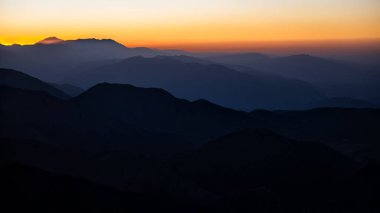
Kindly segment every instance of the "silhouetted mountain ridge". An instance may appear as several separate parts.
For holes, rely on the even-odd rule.
[[[44,91],[54,96],[66,99],[70,97],[62,91],[38,79],[23,73],[14,70],[8,69],[1,69],[0,67],[0,85],[2,85],[14,87],[22,89],[26,89],[38,91]]]
[[[102,83],[91,88],[79,96],[72,99],[72,102],[81,108],[85,109],[87,113],[106,115],[143,128],[160,131],[201,136],[212,135],[220,131],[230,131],[244,125],[253,125],[256,123],[248,118],[245,113],[224,108],[208,102],[205,105],[205,101],[193,102],[176,98],[169,93],[161,89],[149,88],[139,88],[129,85]]]
[[[238,54],[233,55],[227,55],[208,57],[207,60],[223,63],[235,64],[249,67],[260,70],[267,73],[300,80],[310,83],[328,96],[333,97],[347,97],[367,100],[371,102],[379,102],[378,92],[380,89],[377,82],[380,80],[379,67],[362,65],[348,62],[313,56],[306,54],[301,54],[277,57],[263,57],[259,58],[253,57],[248,57]],[[246,69],[245,72],[254,74],[257,72]]]
[[[29,74],[50,82],[60,82],[65,78],[70,76],[77,71],[76,68],[87,63],[94,63],[98,61],[105,61],[113,59],[121,59],[133,56],[141,55],[150,57],[162,54],[163,53],[147,48],[129,48],[111,39],[98,39],[92,38],[88,39],[66,40],[68,41],[54,42],[58,39],[51,38],[54,43],[18,46],[14,45],[10,46],[1,46],[0,55],[1,53],[0,67],[6,67],[14,69],[22,70]]]
[[[81,85],[90,86],[102,82],[131,84],[142,87],[153,87],[162,88],[168,91],[177,97],[190,100],[205,99],[223,106],[241,110],[250,110],[254,108],[296,108],[315,99],[323,98],[323,95],[319,93],[311,86],[304,82],[283,78],[278,78],[274,76],[262,75],[251,76],[247,74],[239,72],[225,66],[216,64],[204,64],[184,62],[173,57],[158,57],[154,58],[132,57],[113,64],[101,66],[87,71],[69,81],[76,85]]]
[[[77,210],[84,204],[90,203],[92,207],[97,207],[94,211],[133,211],[136,205],[149,205],[146,210],[151,211],[150,207],[156,207],[160,210],[179,212],[187,211],[192,212],[209,211],[228,212],[302,212],[306,209],[315,212],[325,212],[332,209],[338,212],[347,212],[351,209],[363,213],[367,209],[376,209],[374,195],[379,189],[376,179],[377,167],[366,169],[366,162],[376,162],[380,148],[377,144],[379,128],[376,122],[380,117],[379,109],[346,109],[332,108],[301,111],[256,111],[249,113],[233,110],[216,105],[204,99],[190,101],[179,99],[162,89],[137,87],[129,85],[102,83],[69,100],[59,99],[43,91],[33,91],[0,85],[0,164],[12,162],[28,166],[0,168],[8,182],[4,186],[7,192],[31,193],[36,196],[18,196],[20,203],[29,200],[38,206],[46,200],[56,202],[46,206],[53,208],[64,204]],[[192,63],[186,63],[190,66],[200,66]],[[17,199],[12,193],[11,200]],[[56,197],[63,194],[69,197]],[[33,210],[35,205],[29,205]]]

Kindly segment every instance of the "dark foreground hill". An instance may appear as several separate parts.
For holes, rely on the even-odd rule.
[[[0,182],[3,195],[8,197],[7,204],[23,203],[17,207],[50,211],[55,210],[77,210],[107,212],[142,212],[146,211],[201,212],[345,212],[375,212],[380,209],[375,199],[379,192],[378,178],[379,128],[376,124],[380,116],[379,109],[348,109],[332,108],[303,111],[256,111],[249,113],[233,110],[216,105],[204,100],[190,101],[179,99],[162,89],[142,88],[126,85],[105,83],[94,86],[77,97],[66,100],[55,97],[43,91],[35,91],[0,85]]]
[[[38,210],[44,212],[84,211],[101,212],[144,212],[148,211],[161,212],[208,212],[212,211],[225,212],[320,212],[376,212],[380,207],[376,201],[380,186],[377,181],[380,173],[379,166],[375,164],[359,168],[347,158],[322,145],[305,143],[293,141],[267,131],[259,130],[245,130],[222,137],[197,150],[185,153],[161,162],[156,162],[154,167],[149,161],[132,162],[126,158],[119,158],[116,164],[108,164],[108,171],[103,167],[108,160],[100,156],[94,157],[83,167],[83,162],[66,150],[59,151],[66,154],[67,159],[74,157],[75,161],[63,161],[65,166],[70,166],[87,171],[90,166],[104,175],[122,175],[115,173],[106,173],[119,167],[124,174],[123,180],[132,185],[128,187],[103,186],[106,182],[95,178],[97,173],[88,173],[85,178],[62,171],[56,163],[54,172],[48,172],[44,169],[52,170],[52,168],[38,169],[38,158],[41,162],[52,161],[48,164],[62,160],[62,155],[44,158],[48,151],[35,144],[18,147],[25,154],[2,155],[0,162],[0,185],[4,203],[0,208],[11,208],[15,210]],[[1,143],[3,151],[9,152],[9,146],[15,146],[19,141],[13,141],[8,147]],[[151,184],[157,184],[161,189],[154,188]],[[25,161],[29,163],[33,166],[24,166]],[[33,158],[30,154],[37,151]],[[20,165],[20,157],[24,160]]]
[[[193,147],[208,140],[243,128],[252,127],[268,128],[295,139],[325,143],[333,147],[350,149],[356,146],[351,153],[360,147],[373,151],[378,150],[378,127],[376,123],[380,116],[379,109],[345,109],[335,108],[304,111],[255,111],[251,114],[222,107],[203,100],[192,102],[176,98],[164,90],[156,89],[140,88],[128,85],[108,84],[99,84],[79,96],[69,100],[58,99],[43,92],[24,90],[8,87],[1,87],[0,92],[1,127],[0,132],[3,136],[31,139],[68,146],[86,147],[94,151],[101,149],[112,150],[126,149],[160,151],[189,147]],[[169,144],[164,146],[159,143],[151,143],[156,140]],[[104,141],[113,141],[105,144]],[[146,146],[147,141],[150,145]]]
[[[269,187],[270,184],[309,184],[315,181],[319,181],[333,177],[346,169],[345,167],[350,165],[350,161],[347,158],[326,146],[320,144],[294,141],[281,136],[267,130],[247,129],[221,137],[208,143],[199,149],[177,160],[178,170],[185,176],[197,182],[202,186],[210,190],[214,190],[224,193],[233,193],[236,191],[248,191],[261,186],[265,186]]]
[[[380,109],[354,109],[342,108],[322,108],[303,111],[252,111],[251,116],[256,120],[265,121],[269,128],[288,137],[301,140],[320,142],[326,144],[347,154],[361,158],[375,160],[379,161],[380,151],[380,140],[378,120],[380,117]]]
[[[276,112],[256,111],[250,114],[221,107],[203,100],[192,102],[175,98],[164,90],[139,88],[128,85],[101,84],[92,88],[75,98],[66,101],[50,96],[46,93],[17,89],[9,87],[1,87],[0,106],[2,118],[0,123],[2,127],[0,131],[3,136],[35,139],[45,142],[52,142],[66,146],[88,147],[94,151],[101,149],[114,150],[129,148],[137,151],[150,149],[154,151],[184,147],[190,147],[215,137],[248,127],[260,127],[272,129],[291,138],[325,143],[332,146],[342,147],[355,145],[370,148],[376,148],[378,139],[376,120],[380,117],[379,109],[341,109],[337,108],[302,111],[282,111]],[[162,146],[158,143],[151,143],[155,139],[172,145]],[[146,146],[144,142],[149,142],[151,146]],[[110,140],[114,143],[103,143]]]
[[[5,211],[13,210],[11,212],[37,210],[40,212],[62,212],[73,211],[96,212],[168,212],[183,211],[190,212],[184,206],[172,205],[177,201],[172,198],[155,197],[148,195],[125,191],[117,190],[97,184],[82,178],[60,175],[32,167],[16,163],[0,165],[0,185],[2,189],[0,193],[3,198],[0,210]]]
[[[213,137],[236,130],[245,126],[253,126],[258,125],[245,113],[231,110],[203,101],[191,102],[179,99],[160,89],[147,89],[124,85],[101,84],[68,101],[56,98],[45,93],[0,86],[0,110],[2,118],[0,122],[0,134],[4,136],[38,140],[47,143],[52,143],[62,146],[84,149],[96,152],[100,150],[121,150],[130,149],[136,151],[142,150],[156,152],[174,150],[181,147],[191,147]],[[110,140],[113,143],[105,143]]]

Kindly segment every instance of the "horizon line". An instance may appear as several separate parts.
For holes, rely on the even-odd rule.
[[[380,37],[354,38],[346,38],[308,39],[264,40],[238,41],[214,41],[176,42],[165,43],[155,42],[157,43],[150,42],[146,42],[146,44],[135,44],[127,42],[123,42],[112,38],[87,37],[71,39],[63,39],[58,36],[48,36],[41,39],[35,39],[31,42],[24,42],[26,43],[19,42],[9,43],[0,41],[0,45],[5,46],[30,46],[35,45],[39,42],[49,38],[55,38],[63,40],[64,42],[82,40],[111,40],[128,48],[145,48],[167,50],[180,50],[194,52],[219,52],[223,51],[228,52],[242,52],[253,51],[253,48],[276,49],[276,44],[278,48],[283,48],[287,47],[290,48],[295,47],[300,48],[308,46],[311,48],[327,48],[331,45],[346,45],[354,47],[367,43],[374,43],[379,44],[379,46],[374,48],[380,48],[380,42]]]

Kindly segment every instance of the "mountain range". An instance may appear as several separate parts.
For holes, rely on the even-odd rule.
[[[143,87],[155,87],[167,90],[178,97],[190,100],[205,99],[217,104],[227,107],[243,110],[248,110],[260,108],[296,108],[308,103],[325,97],[311,86],[304,82],[280,77],[258,74],[254,76],[236,71],[230,68],[221,65],[213,64],[188,63],[175,59],[178,57],[158,57],[154,58],[132,57],[119,62],[88,70],[66,81],[76,85],[89,86],[103,82],[131,84]]]
[[[27,73],[40,78],[46,81],[55,82],[60,80],[70,74],[71,70],[86,63],[116,59],[121,59],[129,57],[141,55],[146,56],[155,56],[163,53],[147,48],[129,48],[111,39],[87,39],[69,40],[65,41],[57,38],[47,38],[33,45],[24,45],[0,46],[0,53],[1,57],[0,62],[0,67],[17,69],[18,70],[23,70]]]
[[[176,149],[191,147],[218,136],[245,128],[268,128],[276,131],[290,138],[325,143],[342,151],[351,149],[356,150],[360,148],[363,153],[377,150],[376,143],[378,139],[376,120],[379,114],[377,109],[357,109],[329,108],[304,111],[275,111],[255,110],[250,113],[234,110],[217,105],[203,99],[192,101],[177,98],[163,89],[151,88],[141,88],[130,85],[103,83],[95,86],[72,98],[64,97],[56,97],[54,91],[46,90],[39,84],[55,89],[50,85],[32,77],[13,70],[2,70],[6,73],[12,73],[17,76],[21,75],[24,78],[13,78],[13,83],[1,86],[1,104],[3,112],[2,131],[5,137],[19,137],[40,140],[44,142],[53,141],[58,144],[66,145],[73,144],[81,144],[76,141],[99,141],[99,143],[92,142],[91,148],[94,152],[98,149],[106,150],[109,148],[98,145],[106,140],[121,141],[110,145],[109,150],[128,149],[141,149],[148,148],[154,151],[153,147],[142,145],[153,138],[169,143],[171,148]],[[28,81],[38,81],[37,87],[19,87],[20,83]],[[176,144],[175,140],[185,140],[190,142]],[[363,138],[367,145],[360,147]],[[353,122],[346,122],[347,118]],[[156,148],[158,152],[164,150]]]
[[[264,71],[273,74],[304,81],[313,85],[325,94],[331,97],[343,97],[367,100],[371,102],[379,103],[379,95],[380,67],[373,65],[367,65],[357,64],[353,62],[345,61],[338,61],[333,59],[317,57],[305,54],[285,56],[269,56],[257,53],[247,53],[245,54],[236,54],[212,56],[207,57],[206,59],[212,61],[225,64],[234,64],[248,67]],[[248,68],[245,72],[252,73]]]
[[[380,113],[378,99],[376,67],[365,66],[306,55],[285,56],[281,57],[255,53],[237,54],[198,54],[175,50],[162,50],[143,48],[129,48],[112,40],[84,39],[67,41],[52,36],[33,45],[0,46],[0,77],[0,184],[2,200],[0,210],[56,212],[78,211],[89,212],[287,212],[296,213],[313,212],[317,213],[334,212],[379,212],[380,144],[379,127]]]
[[[178,97],[192,101],[198,99],[204,99],[226,107],[248,111],[255,109],[305,109],[317,107],[316,103],[335,98],[353,100],[343,107],[362,107],[364,102],[366,106],[376,106],[380,103],[378,82],[380,78],[377,66],[362,65],[305,55],[297,55],[281,57],[270,56],[258,53],[205,55],[174,50],[161,50],[145,48],[129,48],[111,39],[82,39],[65,41],[55,37],[51,37],[31,45],[18,45],[6,46],[0,45],[0,67],[21,70],[25,73],[56,84],[69,84],[76,87],[87,88],[103,82],[113,83],[132,84],[136,86],[163,88]],[[77,90],[73,93],[66,91],[74,95],[81,94]]]

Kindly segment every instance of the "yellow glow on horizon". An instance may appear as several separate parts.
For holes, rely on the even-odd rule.
[[[140,46],[177,48],[186,47],[190,49],[206,49],[214,44],[226,45],[255,43],[256,42],[301,41],[363,39],[375,39],[380,38],[380,0],[321,0],[317,1],[309,0],[215,0],[204,1],[198,0],[179,0],[175,1],[165,0],[64,0],[0,0],[0,44],[31,44],[50,36],[56,36],[65,40],[81,38],[111,38],[130,47]]]

